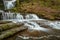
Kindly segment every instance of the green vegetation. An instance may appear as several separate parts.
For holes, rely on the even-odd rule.
[[[4,9],[3,0],[0,0],[0,9],[3,10]]]
[[[9,21],[0,21],[0,40],[5,40],[3,39],[11,36],[19,32],[27,29],[27,27],[22,26],[25,24],[21,23],[13,23]]]
[[[60,0],[37,0],[39,1],[35,0],[19,0],[21,1],[17,0],[17,5],[16,10],[19,12],[21,12],[25,14],[26,12],[26,14],[29,13],[34,13],[38,15],[40,17],[47,19],[55,20],[56,19],[60,20]]]
[[[19,27],[24,24],[18,24],[12,23],[8,23],[6,24],[1,24],[0,27],[0,31],[3,31],[9,29],[16,27]]]
[[[14,28],[13,28],[2,32],[0,36],[0,40],[4,40],[3,39],[13,35],[18,32],[24,30],[28,28],[24,27],[20,27],[22,26]]]
[[[17,9],[21,7],[19,6],[26,6],[24,5],[29,6],[30,3],[31,6],[35,4],[36,5],[38,5],[42,7],[52,8],[53,9],[60,10],[60,0],[37,0],[39,1],[35,0],[17,0],[17,6],[18,8]]]
[[[21,12],[25,14],[30,13],[34,13],[38,15],[40,17],[47,19],[56,20],[54,19],[60,20],[60,0],[17,0],[16,2],[16,6],[14,8],[10,9],[9,10],[13,12]]]

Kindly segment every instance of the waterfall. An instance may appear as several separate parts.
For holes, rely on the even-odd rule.
[[[33,14],[29,14],[24,17],[27,19],[39,19],[39,17],[37,15]]]
[[[5,8],[6,9],[10,9],[14,7],[15,5],[15,1],[17,0],[3,0]]]
[[[26,22],[25,25],[30,27],[28,28],[30,29],[37,30],[48,31],[48,29],[44,28],[43,28],[36,23],[31,20],[40,21],[45,21],[45,22],[42,23],[46,25],[47,25],[52,28],[55,29],[59,29],[60,31],[60,22],[56,21],[53,22],[53,21],[46,20],[46,21],[43,19],[40,19],[37,15],[33,14],[29,14],[25,16],[25,20],[23,16],[24,15],[19,14],[21,13],[16,13],[7,12],[3,13],[2,12],[2,16],[3,18],[1,19],[6,20],[8,20],[9,22],[9,20],[15,23],[19,22],[23,23]],[[32,22],[31,23],[31,21],[32,21]],[[30,24],[31,24],[31,25],[30,26]]]
[[[52,22],[48,24],[48,25],[54,29],[60,29],[60,22],[54,21],[56,22]]]
[[[12,2],[15,2],[17,0],[12,0]]]
[[[42,27],[35,22],[27,22],[27,24],[26,22],[24,26],[28,26],[28,29],[33,30],[42,31],[46,32],[51,31],[49,29],[45,28]]]
[[[22,20],[23,18],[22,14],[21,16],[20,13],[18,13],[16,17],[18,19]]]
[[[60,31],[60,21],[52,21],[46,20],[48,21],[43,22],[43,24],[48,26],[52,28],[53,29],[59,29]]]
[[[2,13],[3,19],[4,20],[9,20],[13,19],[18,20],[16,19],[22,20],[23,18],[23,16],[18,13],[19,14],[8,12],[4,12],[6,13]]]
[[[37,15],[34,14],[28,14],[25,16],[25,19],[23,18],[23,16],[19,13],[20,14],[10,13],[10,12],[4,13],[2,14],[2,16],[1,16],[1,13],[0,16],[1,16],[0,18],[3,17],[3,20],[10,20],[14,22],[17,23],[17,22],[23,22],[23,21],[26,21],[26,22],[31,20],[44,20],[39,18]],[[48,30],[39,26],[39,25],[36,23],[35,22],[29,22],[25,24],[26,25],[30,27],[30,29],[34,29],[34,30],[42,30],[42,31],[47,31]],[[15,6],[15,2],[16,0],[11,0],[9,1],[9,0],[3,0],[4,3],[5,9],[10,9],[13,8]],[[44,22],[44,24],[49,26],[52,27],[53,29],[60,29],[60,22],[57,22],[55,21],[55,22],[51,22],[50,20],[49,22]],[[27,19],[25,20],[25,19]],[[14,20],[15,19],[15,20]],[[30,25],[31,24],[31,25]]]
[[[32,27],[33,27],[34,24],[34,26],[39,25],[33,22],[30,23],[30,21],[35,20],[36,21],[40,20],[38,21],[44,21],[44,20],[39,18],[39,17],[34,14],[29,14],[25,16],[25,20],[24,18],[20,13],[16,13],[6,12],[7,13],[3,13],[2,16],[3,16],[3,20],[9,20],[15,23],[20,22],[28,22],[28,20],[30,24],[26,23],[29,25]],[[60,22],[55,21],[55,22],[47,20],[44,22],[43,23],[43,24],[47,25],[52,28],[55,29],[60,29]],[[38,28],[41,28],[40,31],[42,28],[38,26],[37,28],[35,26],[34,30],[39,30]],[[33,25],[30,25],[31,23]],[[32,29],[34,28],[30,28]],[[37,29],[35,29],[35,28],[36,28]]]
[[[16,18],[16,14],[14,13],[7,12],[3,14],[2,13],[3,19],[4,20],[15,19]]]

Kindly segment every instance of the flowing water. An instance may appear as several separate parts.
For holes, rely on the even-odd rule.
[[[38,30],[47,31],[47,29],[41,27],[35,22],[29,22],[33,20],[37,21],[40,20],[38,21],[42,20],[41,21],[45,19],[40,19],[37,15],[33,14],[29,14],[25,16],[25,20],[23,16],[24,15],[19,14],[21,13],[16,13],[6,12],[4,13],[2,13],[3,19],[4,20],[8,20],[9,22],[9,20],[15,23],[20,22],[24,22],[22,23],[27,22],[24,24],[30,27],[30,29]],[[59,22],[57,21],[51,21],[47,20],[46,22],[42,22],[46,25],[48,25],[48,26],[53,28],[54,29],[60,29],[60,20]],[[31,24],[31,25],[30,26],[30,24]]]
[[[4,20],[15,19],[16,18],[16,14],[14,13],[7,12],[3,14],[2,13],[3,19]]]
[[[2,16],[3,20],[11,20],[15,19],[18,20],[16,19],[22,20],[23,18],[23,16],[19,14],[8,12],[4,12],[6,13],[2,13]]]
[[[15,5],[15,1],[17,0],[10,0],[12,1],[7,0],[3,0],[5,8],[6,9],[10,9],[14,7]]]
[[[41,27],[42,26],[35,22],[29,22],[33,20],[37,21],[40,20],[38,21],[42,20],[41,21],[46,19],[40,19],[37,15],[33,14],[28,14],[25,16],[25,20],[23,16],[24,15],[22,15],[19,13],[15,14],[17,13],[6,12],[4,13],[2,13],[3,19],[4,20],[6,20],[11,21],[15,23],[20,22],[24,23],[24,26],[28,26],[28,29],[32,30],[45,31],[43,32],[51,31],[49,29]],[[47,23],[47,21],[42,23],[46,24],[44,25],[48,25],[48,26],[53,28],[54,29],[59,29],[60,31],[60,22],[54,21],[56,22],[49,21],[49,19]],[[13,1],[4,0],[6,1],[3,0],[5,7],[5,9],[10,9],[15,6],[15,3],[13,3],[17,0],[11,0]]]
[[[33,14],[29,14],[24,17],[27,19],[39,19],[39,17],[37,15]]]
[[[47,24],[45,24],[53,28],[54,29],[60,29],[60,22],[56,21],[55,22],[51,22]]]
[[[16,18],[21,20],[24,19],[23,16],[18,13],[16,17]]]
[[[35,22],[28,22],[24,24],[26,25],[24,26],[28,26],[28,29],[33,30],[41,31],[48,32],[50,30],[46,28],[44,28],[42,27]]]

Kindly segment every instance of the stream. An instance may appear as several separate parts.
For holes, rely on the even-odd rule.
[[[44,21],[46,22],[43,22],[43,24],[48,25],[48,26],[53,28],[54,29],[59,29],[60,31],[60,21],[51,21],[44,19],[40,19],[37,15],[33,14],[28,14],[24,16],[19,13],[16,13],[6,12],[3,14],[2,12],[2,19],[8,21],[13,21],[11,22],[16,23],[20,22],[25,24],[26,27],[27,25],[29,29],[37,30],[48,31],[48,29],[41,27],[40,26],[38,23],[32,21],[42,21],[40,22]]]
[[[0,13],[0,20],[4,20],[4,21],[12,21],[13,23],[23,23],[24,25],[23,26],[28,27],[28,30],[32,32],[32,31],[43,31],[43,32],[47,32],[48,33],[48,32],[51,32],[52,30],[48,28],[42,27],[42,25],[47,25],[48,27],[51,27],[52,29],[57,29],[57,30],[60,30],[60,21],[50,21],[50,20],[43,19],[38,17],[36,14],[27,14],[25,16],[21,15],[22,13],[15,13],[14,12],[12,13],[12,12],[2,12],[2,13]],[[16,0],[8,1],[8,0],[5,0],[3,1],[4,2],[5,9],[10,9],[13,8],[15,6],[15,2]],[[40,24],[38,24],[39,22]],[[41,24],[43,24],[41,25]]]

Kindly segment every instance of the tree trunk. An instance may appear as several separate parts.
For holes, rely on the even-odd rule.
[[[0,25],[1,24],[11,23],[11,21],[0,21]]]
[[[0,40],[1,40],[10,36],[11,36],[20,31],[27,29],[26,27],[17,27],[12,29],[2,32],[2,34],[0,36]]]
[[[24,24],[20,23],[7,23],[9,24],[4,24],[0,25],[0,32],[3,31],[4,31],[11,28],[18,27]]]

